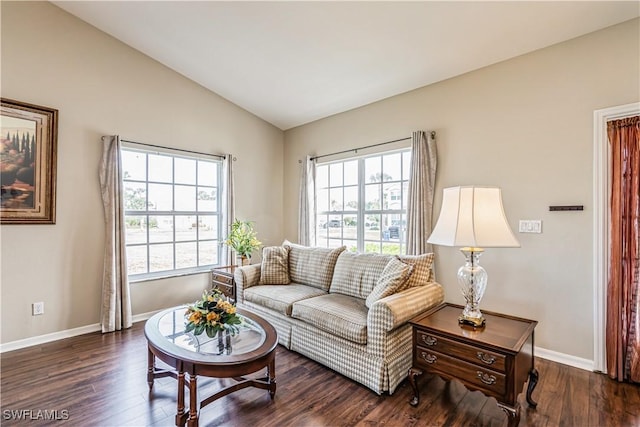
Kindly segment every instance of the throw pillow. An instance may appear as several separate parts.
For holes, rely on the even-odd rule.
[[[404,289],[405,289],[417,286],[422,286],[429,282],[433,281],[433,269],[434,253],[425,253],[427,254],[415,255],[399,255],[398,258],[405,263],[413,265],[414,269],[413,273],[405,285]]]
[[[400,261],[396,256],[388,262],[380,276],[372,292],[366,299],[365,304],[370,309],[374,302],[400,291],[411,276],[415,266]]]
[[[272,246],[272,247],[263,247],[260,277],[260,284],[267,285],[284,285],[290,283],[290,279],[288,267],[289,246]]]

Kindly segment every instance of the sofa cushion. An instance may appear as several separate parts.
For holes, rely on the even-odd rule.
[[[331,334],[359,344],[367,344],[367,320],[368,310],[362,299],[339,294],[329,294],[294,302],[291,317],[298,319],[310,324],[319,329]]]
[[[388,263],[385,267],[378,280],[376,285],[371,293],[366,299],[365,304],[370,309],[373,303],[387,296],[394,294],[405,287],[408,280],[411,276],[414,269],[414,265],[405,263],[394,257]]]
[[[288,256],[290,248],[289,246],[273,246],[269,247],[264,247],[262,253],[260,284],[279,285],[284,285],[289,284],[290,280],[288,265]]]
[[[289,257],[289,274],[292,282],[306,284],[328,292],[330,286],[337,258],[347,247],[343,246],[338,248],[331,248],[309,247],[298,245],[285,241],[284,245],[290,246]]]
[[[379,277],[392,256],[372,253],[362,253],[342,252],[338,258],[335,269],[329,292],[332,293],[337,293],[364,299],[371,293],[376,284]]]
[[[326,294],[326,292],[319,289],[301,284],[292,283],[287,285],[264,285],[252,286],[244,291],[244,299],[277,312],[290,316],[292,312],[292,304],[298,301]]]
[[[422,286],[434,280],[433,269],[434,253],[425,253],[427,254],[415,255],[399,255],[398,258],[402,261],[408,264],[412,264],[414,268],[413,272],[404,286],[400,290],[406,289],[417,286]]]

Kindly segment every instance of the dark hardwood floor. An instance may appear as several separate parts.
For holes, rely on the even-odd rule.
[[[143,330],[144,321],[129,330],[110,334],[94,333],[1,354],[1,392],[2,426],[70,425],[74,426],[174,426],[176,382],[173,378],[157,379],[153,391],[149,393],[146,378],[147,350]],[[238,391],[213,403],[201,411],[200,426],[466,426],[506,426],[507,417],[496,405],[495,400],[467,390],[458,382],[447,383],[435,376],[424,376],[419,379],[422,400],[417,408],[410,407],[411,389],[405,380],[392,396],[379,396],[368,389],[306,358],[278,346],[276,360],[277,394],[272,402],[265,390],[251,388]],[[537,358],[536,365],[541,378],[533,396],[538,402],[537,409],[528,408],[524,396],[520,396],[522,409],[520,426],[640,426],[640,386],[613,382],[607,377]],[[216,391],[222,380],[199,378],[199,398]]]

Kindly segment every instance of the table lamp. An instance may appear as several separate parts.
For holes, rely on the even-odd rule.
[[[479,258],[486,247],[521,247],[507,221],[502,204],[501,189],[496,187],[468,186],[444,188],[441,211],[435,227],[427,242],[447,246],[459,246],[466,259],[465,263],[458,271],[457,277],[466,305],[459,319],[459,323],[479,327],[484,326],[485,320],[479,308],[479,304],[484,294],[487,284],[487,273],[479,263]]]

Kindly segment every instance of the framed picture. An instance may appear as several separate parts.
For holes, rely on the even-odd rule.
[[[1,108],[0,121],[0,183],[1,187],[0,224],[55,224],[56,178],[57,120],[58,111],[51,108],[29,104],[0,97]]]

